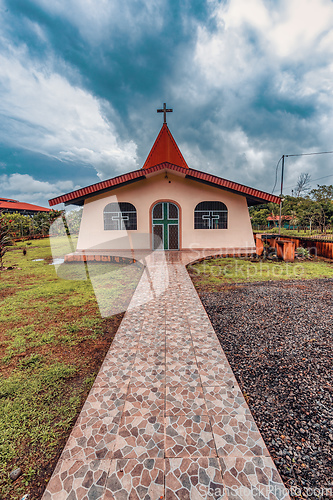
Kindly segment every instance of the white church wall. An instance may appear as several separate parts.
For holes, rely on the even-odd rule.
[[[166,172],[159,173],[138,182],[118,188],[107,193],[103,193],[87,199],[84,205],[77,250],[85,250],[93,248],[108,249],[128,249],[132,247],[146,249],[151,247],[151,211],[154,204],[160,201],[174,201],[180,208],[180,248],[217,249],[254,248],[254,241],[246,198],[231,192],[200,183],[168,171],[165,179]],[[131,202],[137,209],[137,231],[116,231],[104,230],[103,212],[105,205],[114,202]],[[203,201],[221,201],[228,207],[228,229],[194,229],[194,210],[197,204]]]

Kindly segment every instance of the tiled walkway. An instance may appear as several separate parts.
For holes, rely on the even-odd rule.
[[[209,320],[184,266],[185,254],[169,253],[167,263],[163,257],[151,256],[147,268],[134,294],[131,305],[125,316],[44,494],[43,500],[112,500],[157,500],[163,498],[170,500],[229,499],[276,499],[289,498],[248,408]]]

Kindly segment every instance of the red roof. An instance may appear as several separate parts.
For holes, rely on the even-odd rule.
[[[267,217],[268,222],[269,221],[278,221],[280,217],[278,215],[272,216],[273,215]],[[287,215],[283,215],[282,214],[281,219],[287,220],[291,220],[292,218],[292,217]]]
[[[249,205],[271,202],[279,204],[281,199],[277,196],[236,183],[207,173],[186,167],[179,166],[168,162],[164,162],[157,165],[130,172],[117,177],[100,182],[57,197],[49,200],[50,207],[60,203],[81,204],[85,198],[90,197],[98,193],[112,189],[122,185],[145,179],[150,174],[166,169],[177,172],[184,175],[188,178],[234,192],[242,195],[246,197]]]
[[[19,212],[24,211],[28,211],[33,212],[31,211],[40,212],[49,212],[50,210],[51,209],[23,202],[20,202],[16,200],[12,200],[7,198],[0,198],[0,211],[3,210],[17,211]]]
[[[189,168],[178,147],[166,123],[164,123],[156,140],[142,168],[147,169],[156,165],[166,162],[185,168]]]

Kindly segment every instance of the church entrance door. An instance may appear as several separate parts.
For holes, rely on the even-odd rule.
[[[160,202],[155,204],[152,210],[152,223],[153,245],[153,249],[175,250],[179,250],[179,211],[176,204],[168,202]]]

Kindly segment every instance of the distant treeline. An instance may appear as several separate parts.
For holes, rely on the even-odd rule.
[[[57,219],[62,218],[66,231],[72,234],[78,234],[82,213],[82,209],[66,212],[64,211],[52,210],[49,212],[40,212],[33,215],[23,215],[19,213],[4,213],[0,214],[0,226],[6,230],[12,239],[31,238],[44,236],[48,236],[51,226]]]
[[[333,185],[318,185],[316,189],[312,189],[306,196],[284,196],[282,203],[282,216],[288,216],[288,220],[282,219],[284,227],[288,225],[290,229],[298,228],[314,230],[324,233],[333,227]],[[253,229],[266,229],[269,225],[268,217],[273,217],[273,221],[270,224],[270,228],[273,225],[278,226],[279,222],[278,218],[280,209],[278,205],[270,203],[264,205],[256,206],[250,208],[250,213]]]

